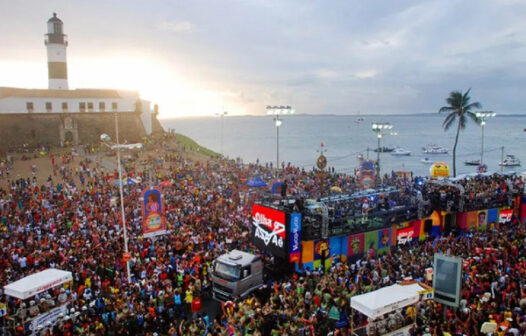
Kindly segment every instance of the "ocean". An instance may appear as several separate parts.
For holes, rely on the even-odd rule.
[[[381,140],[381,146],[399,146],[412,152],[410,156],[397,157],[387,153],[381,153],[380,164],[382,173],[401,170],[411,171],[420,176],[428,176],[430,165],[421,163],[422,158],[427,157],[434,162],[441,161],[451,165],[454,139],[456,126],[445,132],[442,127],[444,116],[436,114],[428,115],[362,115],[363,121],[357,122],[357,116],[342,116],[332,115],[322,116],[296,115],[282,116],[283,122],[279,130],[279,157],[281,161],[310,170],[314,168],[322,142],[329,167],[334,167],[336,172],[352,173],[359,163],[358,153],[367,158],[367,148],[369,148],[369,158],[376,159],[377,136],[371,129],[372,122],[387,122],[394,126],[388,133],[397,132],[393,135],[387,134]],[[276,164],[276,127],[271,116],[229,116],[223,118],[223,139],[221,147],[221,117],[178,118],[160,120],[163,127],[190,137],[201,145],[220,153],[230,158],[240,158],[246,163],[255,163],[258,159],[261,164],[270,163]],[[504,147],[504,154],[514,154],[521,160],[522,164],[526,165],[526,116],[503,116],[499,115],[488,120],[484,132],[484,161],[490,171],[500,171],[499,162],[501,158],[501,147]],[[463,161],[480,159],[482,131],[480,126],[470,121],[460,135],[457,150],[457,174],[472,173],[476,172],[476,166],[466,166]],[[435,144],[448,148],[450,153],[443,155],[424,155],[421,148],[429,144]],[[505,171],[524,171],[523,167],[504,168]]]

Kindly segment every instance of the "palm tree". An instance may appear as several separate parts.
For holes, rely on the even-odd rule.
[[[481,124],[475,113],[471,111],[474,108],[481,109],[481,104],[477,102],[470,103],[470,99],[469,95],[471,88],[463,94],[461,91],[454,91],[450,92],[449,96],[446,100],[448,106],[444,106],[439,109],[438,113],[448,113],[442,125],[446,132],[453,124],[458,117],[458,121],[456,134],[452,154],[453,152],[453,176],[456,177],[456,151],[460,130],[465,129],[468,117],[478,124]]]

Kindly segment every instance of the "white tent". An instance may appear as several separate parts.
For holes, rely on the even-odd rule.
[[[67,271],[51,268],[25,277],[4,287],[4,293],[7,295],[22,299],[28,298],[64,283],[72,281],[72,273]]]
[[[375,291],[357,296],[351,297],[351,307],[374,320],[383,315],[397,309],[411,305],[419,301],[419,293],[412,288],[408,289],[400,285],[396,284],[391,286],[382,288]]]

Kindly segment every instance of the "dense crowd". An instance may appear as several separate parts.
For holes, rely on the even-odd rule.
[[[492,231],[477,233],[458,239],[451,237],[393,249],[390,254],[379,257],[371,253],[357,263],[350,264],[343,260],[336,260],[330,269],[307,270],[305,274],[293,276],[286,281],[271,282],[254,296],[241,302],[223,304],[221,313],[212,318],[203,313],[196,298],[207,299],[211,285],[211,260],[234,248],[256,252],[250,241],[250,205],[262,195],[244,184],[253,176],[271,177],[275,172],[268,167],[255,164],[244,165],[224,159],[192,160],[185,149],[170,135],[157,139],[148,139],[144,153],[123,155],[125,176],[143,179],[136,184],[124,186],[124,203],[129,239],[131,282],[127,278],[126,264],[123,260],[123,227],[120,217],[119,189],[115,182],[118,175],[115,170],[105,167],[100,149],[85,148],[82,155],[70,152],[41,159],[51,161],[53,169],[45,183],[39,183],[35,174],[24,178],[3,177],[10,180],[6,188],[0,189],[0,285],[4,285],[44,269],[52,267],[72,271],[74,282],[24,300],[3,296],[9,317],[1,320],[6,334],[25,335],[21,322],[62,304],[67,304],[67,310],[56,325],[37,325],[39,335],[325,335],[337,330],[344,335],[352,322],[349,301],[352,296],[394,283],[407,276],[423,279],[423,270],[430,265],[433,252],[444,251],[460,254],[469,261],[463,305],[468,310],[450,311],[445,325],[434,314],[441,313],[436,305],[424,302],[418,311],[429,320],[420,322],[438,335],[459,332],[476,336],[481,323],[490,317],[503,324],[511,311],[508,331],[514,327],[524,332],[523,287],[521,280],[524,274],[524,228],[520,225],[501,227],[499,233]],[[321,198],[332,186],[349,193],[358,192],[358,178],[342,174],[318,174],[287,165],[280,173],[279,179],[287,184],[287,196],[302,198]],[[149,184],[150,179],[157,186],[162,182],[168,233],[153,240],[142,237],[140,194]],[[520,179],[489,177],[460,181],[464,189],[476,201],[481,194],[492,196],[491,189],[521,193],[524,187]],[[417,180],[391,178],[389,183],[399,188],[397,195],[378,198],[374,206],[379,212],[406,203]],[[341,204],[334,210],[335,215],[342,217],[353,210]],[[389,327],[393,328],[408,316],[404,310],[400,315]],[[352,318],[356,326],[367,322],[357,315]],[[364,202],[361,198],[357,205],[362,212]],[[12,168],[12,161],[4,164]]]

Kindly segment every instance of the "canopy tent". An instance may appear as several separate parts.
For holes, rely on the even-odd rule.
[[[4,294],[21,299],[26,299],[49,289],[71,281],[72,281],[72,273],[67,271],[51,268],[25,277],[4,287]]]
[[[245,184],[250,187],[256,187],[254,188],[260,187],[264,187],[268,185],[259,177],[255,177],[251,179]]]
[[[372,292],[352,297],[351,300],[351,307],[357,310],[363,314],[373,319],[376,319],[383,315],[393,311],[394,310],[411,305],[419,301],[419,293],[413,289],[409,289],[397,284],[391,286],[385,287]]]

